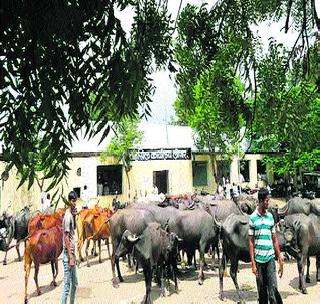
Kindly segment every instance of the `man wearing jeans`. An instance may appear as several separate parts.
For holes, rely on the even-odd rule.
[[[276,253],[278,257],[279,265],[279,276],[282,277],[283,271],[283,259],[281,255],[275,231],[273,215],[267,211],[269,205],[270,197],[269,191],[267,189],[263,189],[258,192],[258,205],[256,209],[250,217],[249,226],[249,249],[251,260],[252,271],[255,275],[256,279],[259,297],[259,304],[278,304],[283,302],[277,288],[276,267],[274,258]]]
[[[68,196],[69,206],[65,213],[62,225],[63,231],[63,254],[64,276],[64,286],[61,300],[61,304],[66,304],[69,292],[70,292],[70,304],[74,304],[75,300],[75,293],[78,283],[76,270],[75,263],[75,253],[74,232],[75,228],[74,215],[76,211],[76,207],[77,195],[75,191],[71,191]]]

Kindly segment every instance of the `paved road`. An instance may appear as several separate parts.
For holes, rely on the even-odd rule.
[[[145,291],[143,275],[128,271],[126,264],[121,263],[125,281],[116,289],[111,286],[111,268],[106,247],[102,247],[103,264],[98,264],[98,258],[91,258],[92,266],[89,268],[83,263],[78,270],[79,286],[77,292],[76,303],[85,304],[89,303],[132,304],[141,302]],[[205,271],[206,279],[203,286],[197,285],[197,272],[189,271],[180,276],[178,294],[174,293],[172,284],[169,295],[160,299],[158,287],[153,283],[152,292],[152,297],[155,304],[168,303],[174,304],[179,303],[188,304],[221,303],[218,298],[218,291],[219,285],[218,272]],[[24,295],[24,277],[23,262],[16,262],[16,253],[14,249],[9,254],[7,267],[0,264],[0,303],[7,304],[23,303]],[[320,283],[315,283],[315,259],[311,259],[311,283],[307,285],[309,295],[302,295],[297,291],[298,281],[296,263],[292,262],[285,265],[284,277],[279,282],[279,288],[285,303],[293,304],[298,303],[308,304],[319,303],[320,289]],[[33,279],[34,269],[32,268],[29,280],[28,292],[30,304],[59,303],[63,285],[63,266],[60,258],[59,265],[59,273],[57,279],[58,287],[49,286],[52,279],[50,265],[41,265],[39,275],[39,283],[43,295],[37,296],[35,290],[35,284]],[[256,292],[255,281],[248,265],[242,264],[239,274],[239,283],[242,288],[247,303],[256,303]],[[236,295],[234,286],[230,277],[225,277],[226,303],[236,303]],[[4,254],[0,252],[0,260],[2,261]]]

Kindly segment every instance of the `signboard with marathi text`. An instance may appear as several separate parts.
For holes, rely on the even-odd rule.
[[[191,149],[189,148],[174,148],[172,149],[147,149],[131,150],[131,155],[130,160],[133,161],[140,161],[161,160],[191,160]]]

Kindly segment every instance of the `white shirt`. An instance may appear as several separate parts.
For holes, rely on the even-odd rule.
[[[238,187],[239,186],[235,185],[232,187],[233,192],[233,196],[236,197],[238,197],[239,196]]]
[[[231,187],[230,183],[227,183],[226,186],[226,199],[231,199],[231,192],[230,194]]]
[[[82,192],[82,196],[81,198],[83,202],[83,207],[88,207],[89,201],[89,196],[87,188],[86,190],[85,188]]]

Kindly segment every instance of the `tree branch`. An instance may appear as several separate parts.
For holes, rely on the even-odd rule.
[[[315,0],[311,0],[312,13],[313,13],[314,20],[316,24],[318,31],[320,31],[320,20],[318,16],[315,4]]]
[[[293,0],[288,0],[287,15],[285,25],[285,33],[287,33],[289,28],[289,20],[291,12],[292,4]]]

